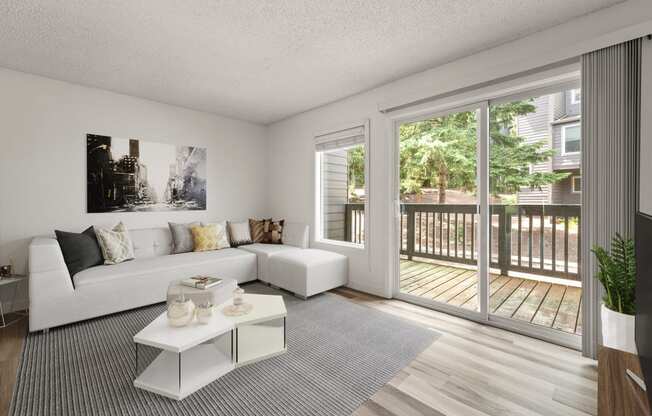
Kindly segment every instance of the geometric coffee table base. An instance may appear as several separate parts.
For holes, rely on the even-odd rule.
[[[282,296],[245,294],[244,301],[253,304],[253,311],[246,315],[235,317],[227,317],[222,314],[222,309],[231,303],[231,300],[215,307],[211,321],[207,324],[194,323],[186,327],[176,328],[169,326],[166,313],[162,314],[146,327],[134,336],[136,355],[136,377],[133,386],[177,400],[182,399],[221,377],[235,368],[285,353],[287,349],[286,317],[287,313]],[[143,363],[145,368],[141,373],[140,368]]]

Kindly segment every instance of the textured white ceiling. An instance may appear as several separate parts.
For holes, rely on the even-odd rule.
[[[573,18],[621,2],[617,0],[305,0],[266,1],[258,0],[118,0],[1,0],[0,5],[0,66],[81,84],[257,122],[268,123],[379,85],[567,21]]]

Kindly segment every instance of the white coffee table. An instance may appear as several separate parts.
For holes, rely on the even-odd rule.
[[[133,386],[177,400],[181,400],[235,368],[281,354],[287,351],[286,328],[287,311],[281,296],[245,294],[244,301],[253,304],[253,310],[247,315],[235,317],[224,316],[222,310],[231,300],[215,307],[211,320],[207,325],[195,322],[188,326],[179,328],[169,326],[165,312],[133,337],[136,348],[136,377]],[[139,375],[139,359],[144,356],[154,357]],[[148,354],[143,345],[161,351],[155,354]]]

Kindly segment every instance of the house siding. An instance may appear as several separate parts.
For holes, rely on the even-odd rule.
[[[346,150],[323,153],[322,178],[323,236],[328,239],[344,241],[345,237],[345,212],[348,199],[347,152]]]
[[[517,118],[517,125],[516,134],[525,138],[525,143],[545,142],[543,149],[550,149],[550,127],[554,114],[550,111],[555,108],[554,104],[555,94],[535,98],[533,103],[536,108],[535,112]],[[549,186],[545,186],[541,188],[521,188],[517,195],[518,204],[544,204],[549,203],[551,190]],[[532,172],[549,172],[552,168],[550,161],[545,162],[532,165]]]
[[[581,204],[581,193],[576,193],[572,192],[572,177],[580,175],[580,170],[573,170],[568,177],[557,183],[552,185],[552,204]]]
[[[581,109],[581,103],[571,104],[572,94],[571,90],[565,92],[564,91],[565,115],[568,117],[576,116],[580,115]]]

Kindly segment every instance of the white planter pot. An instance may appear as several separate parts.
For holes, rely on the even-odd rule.
[[[602,304],[601,309],[602,329],[603,345],[607,347],[624,351],[635,354],[637,354],[635,342],[635,316],[624,314],[611,310]]]

